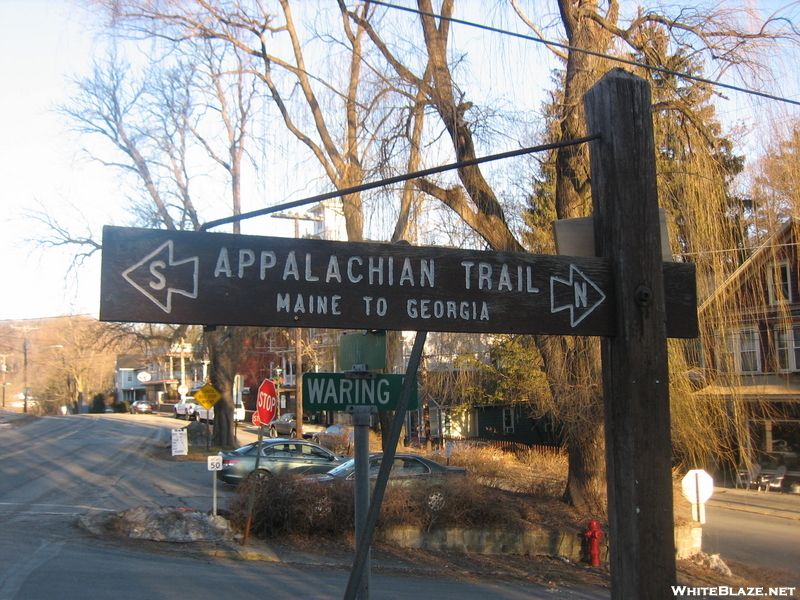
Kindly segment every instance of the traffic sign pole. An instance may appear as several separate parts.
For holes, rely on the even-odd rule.
[[[221,456],[217,455],[218,456],[209,456],[207,460],[208,466],[208,470],[212,473],[213,499],[213,510],[212,515],[217,516],[217,481],[216,472],[222,470],[223,463]]]
[[[364,551],[365,555],[363,571],[358,589],[358,600],[370,600],[371,577],[369,541],[362,537],[362,532],[365,531],[370,500],[369,465],[369,429],[372,413],[376,412],[375,407],[367,406],[352,406],[348,412],[352,412],[352,422],[354,430],[354,463],[355,536],[358,544],[366,543],[367,547]]]
[[[427,336],[427,332],[418,330],[409,359],[398,406],[387,437],[385,448],[363,530],[357,541],[356,553],[343,600],[355,600],[359,587],[360,580],[368,557],[368,552],[392,466],[407,410],[422,354]]]
[[[248,501],[248,507],[246,524],[242,544],[245,547],[248,543],[254,506],[257,482],[258,480],[258,472],[262,450],[263,436],[263,422],[259,426],[257,446],[257,451],[254,470],[250,479],[250,493]]]

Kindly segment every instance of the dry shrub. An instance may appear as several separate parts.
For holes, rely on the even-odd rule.
[[[443,527],[524,527],[532,523],[544,523],[542,506],[561,496],[566,478],[566,458],[548,453],[534,452],[519,457],[489,448],[466,448],[453,454],[449,464],[467,467],[469,475],[416,481],[411,485],[398,485],[397,481],[391,481],[386,491],[377,524],[383,528],[402,525],[428,528]],[[351,534],[354,526],[353,514],[354,506],[352,481],[316,482],[286,475],[258,479],[251,529],[253,535],[267,538],[289,534],[337,537]],[[239,485],[238,494],[230,503],[231,522],[240,529],[245,525],[250,494],[250,482]],[[444,457],[433,455],[441,462]]]
[[[493,448],[465,446],[453,453],[448,464],[467,468],[468,477],[450,476],[446,478],[414,482],[410,485],[398,485],[396,481],[388,486],[377,523],[377,527],[414,526],[430,529],[440,527],[487,527],[496,526],[522,528],[535,524],[551,524],[573,521],[579,517],[564,505],[565,515],[551,505],[558,505],[566,483],[567,459],[563,454],[535,450],[530,452],[513,454]],[[338,537],[351,535],[354,527],[354,495],[352,481],[333,481],[321,483],[308,479],[286,476],[275,476],[258,480],[251,529],[252,534],[263,538],[283,536],[290,533],[300,535]],[[251,484],[247,482],[239,486],[237,495],[230,503],[230,517],[235,527],[244,528]],[[432,453],[430,457],[442,463],[448,462],[443,453]]]
[[[488,527],[495,526],[524,528],[535,522],[541,522],[541,516],[536,507],[538,501],[528,495],[486,486],[471,477],[452,476],[442,480],[418,481],[408,485],[390,484],[386,491],[377,525],[379,529],[397,526],[415,526],[429,529],[439,527]],[[277,476],[258,480],[250,534],[263,538],[277,537],[289,534],[334,537],[346,536],[352,533],[354,526],[353,482],[339,481],[321,483],[283,476]],[[243,529],[246,523],[250,489],[250,483],[243,483],[229,505],[230,520],[236,528]]]
[[[560,498],[563,494],[566,485],[568,466],[566,453],[559,450],[553,451],[534,449],[522,452],[505,452],[496,448],[479,446],[464,446],[453,452],[449,461],[450,465],[466,468],[471,477],[476,478],[482,485],[528,494],[535,498],[544,499]],[[442,463],[446,461],[443,452],[430,453],[430,458]]]
[[[280,536],[288,533],[332,536],[353,530],[353,487],[346,482],[335,481],[323,485],[287,475],[281,475],[256,479],[256,492],[250,533],[263,538]],[[237,495],[232,498],[229,507],[230,519],[235,528],[243,529],[246,523],[252,482],[246,481],[237,488]]]

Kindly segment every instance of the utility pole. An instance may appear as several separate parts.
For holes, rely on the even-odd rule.
[[[5,410],[6,404],[6,388],[8,384],[6,380],[7,378],[7,369],[8,371],[6,360],[8,356],[13,356],[13,354],[0,354],[0,356],[2,359],[2,365],[0,369],[3,375],[3,381],[2,385],[3,389],[2,402],[2,406]]]
[[[302,384],[302,328],[295,328],[295,367],[294,371],[295,379],[295,412],[296,434],[300,440],[303,436],[303,419]],[[314,217],[292,213],[275,213],[271,217],[289,219],[294,220],[294,235],[295,239],[300,239],[300,221],[322,221],[323,217]]]
[[[23,394],[24,400],[23,407],[23,411],[26,415],[28,412],[28,399],[29,395],[28,382],[28,339],[27,335],[29,331],[35,330],[39,327],[31,326],[12,326],[12,328],[23,331],[24,338],[23,343]]]

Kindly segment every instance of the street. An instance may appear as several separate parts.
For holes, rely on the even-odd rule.
[[[98,600],[173,599],[216,600],[230,598],[234,587],[236,599],[295,598],[314,600],[342,599],[348,576],[347,570],[326,567],[302,568],[274,562],[240,561],[188,554],[177,545],[166,544],[155,552],[139,550],[87,534],[76,525],[78,514],[114,512],[137,506],[181,506],[209,512],[212,504],[212,480],[205,463],[151,460],[147,455],[156,441],[168,441],[170,429],[186,423],[156,415],[103,414],[43,418],[18,428],[4,425],[0,431],[0,458],[3,464],[0,497],[0,600]],[[410,597],[462,600],[477,599],[509,600],[563,598],[593,600],[608,598],[608,590],[597,588],[586,589],[397,576],[372,573],[373,598],[406,600]],[[224,505],[233,488],[220,486],[220,506]]]
[[[239,599],[260,598],[268,591],[271,598],[307,598],[311,600],[333,600],[342,598],[349,574],[345,568],[320,565],[238,560],[194,553],[180,544],[122,544],[110,538],[93,536],[77,526],[78,515],[114,513],[137,506],[158,507],[171,506],[210,511],[212,504],[212,476],[204,462],[176,462],[151,458],[156,445],[168,442],[171,428],[185,426],[185,422],[157,415],[102,414],[40,418],[20,427],[0,426],[0,456],[3,465],[0,486],[0,600],[82,600],[176,598],[213,599],[230,598],[233,586]],[[717,489],[707,507],[707,522],[704,528],[704,551],[750,565],[799,571],[797,546],[800,530],[800,496]],[[435,579],[435,571],[429,576],[374,572],[372,578],[373,599],[406,600],[410,597],[468,600],[502,600],[559,598],[594,599],[609,598],[609,590],[595,587],[543,586],[475,580]],[[234,488],[222,484],[219,488],[219,505],[224,507]],[[247,443],[254,433],[240,430],[240,442]]]
[[[703,527],[703,550],[707,553],[720,554],[723,559],[771,569],[786,569],[800,574],[800,495],[717,488],[706,506],[706,523]]]

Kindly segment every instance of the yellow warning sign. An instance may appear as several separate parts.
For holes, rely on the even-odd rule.
[[[209,383],[207,383],[199,390],[194,393],[195,398],[206,410],[210,410],[222,397],[220,393]]]

